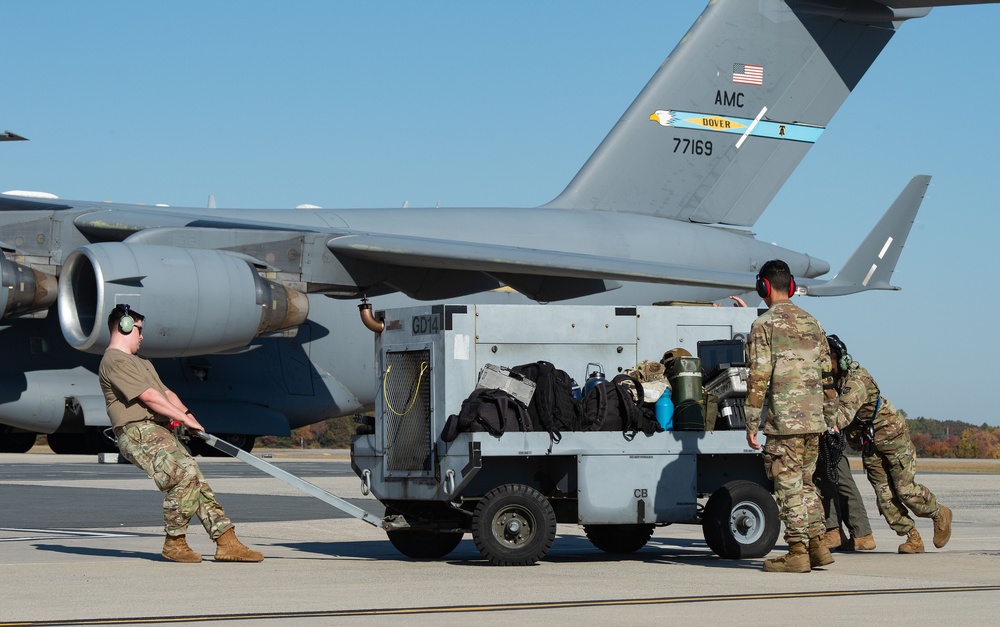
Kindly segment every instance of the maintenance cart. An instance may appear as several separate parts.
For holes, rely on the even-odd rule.
[[[758,312],[752,308],[677,306],[426,305],[374,313],[381,330],[375,346],[379,387],[373,421],[352,440],[352,464],[364,487],[385,505],[383,525],[394,547],[413,558],[440,558],[450,553],[469,532],[484,557],[498,565],[528,565],[544,558],[555,537],[557,523],[580,524],[595,547],[608,552],[627,553],[644,547],[656,527],[676,523],[701,524],[707,545],[722,558],[760,557],[771,551],[780,532],[777,510],[759,453],[748,447],[744,430],[667,431],[631,437],[620,431],[562,431],[560,439],[545,431],[507,432],[498,437],[485,432],[466,432],[447,442],[440,437],[447,418],[456,413],[485,372],[545,360],[583,381],[589,363],[603,364],[608,378],[645,360],[658,361],[666,350],[681,347],[696,355],[699,341],[744,339]]]

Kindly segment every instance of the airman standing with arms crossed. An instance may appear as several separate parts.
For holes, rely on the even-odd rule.
[[[769,408],[763,431],[767,437],[762,456],[767,474],[773,481],[780,517],[785,525],[785,539],[789,548],[787,555],[764,561],[764,570],[770,572],[810,572],[811,568],[831,564],[835,560],[821,540],[825,527],[822,505],[813,481],[818,455],[820,434],[834,424],[836,400],[830,368],[829,350],[823,329],[815,318],[791,302],[795,287],[794,279],[786,263],[778,259],[764,263],[757,276],[757,291],[769,309],[752,324],[748,346],[750,365],[747,383],[746,418],[747,440],[752,449],[759,450],[758,434],[765,397]]]
[[[197,515],[216,546],[215,561],[261,562],[263,555],[244,546],[236,537],[233,524],[226,516],[192,456],[184,449],[168,426],[173,420],[182,423],[189,429],[203,431],[203,427],[176,395],[163,384],[151,363],[137,355],[142,338],[144,316],[124,305],[117,305],[107,317],[111,340],[99,367],[99,381],[106,400],[108,414],[122,455],[147,473],[164,495],[163,510],[166,536],[161,555],[172,562],[199,563],[203,558],[186,544],[186,531],[192,517]]]

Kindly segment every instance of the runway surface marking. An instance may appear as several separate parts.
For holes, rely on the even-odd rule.
[[[430,607],[366,609],[295,612],[274,612],[177,616],[83,619],[40,621],[0,622],[0,627],[36,627],[44,625],[59,626],[178,623],[234,620],[265,619],[325,618],[360,616],[393,616],[535,610],[594,607],[627,606],[735,601],[843,597],[887,595],[1000,591],[1000,585],[970,586],[805,592],[679,597],[639,599],[619,599],[479,605],[436,606]]]
[[[25,541],[48,539],[55,537],[76,537],[99,538],[115,538],[138,537],[138,534],[128,533],[106,532],[94,532],[67,530],[43,529],[0,528],[0,533],[6,532],[28,534],[35,534],[35,535],[8,537],[0,537],[0,542]]]

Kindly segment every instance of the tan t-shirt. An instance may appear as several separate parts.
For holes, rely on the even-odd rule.
[[[99,380],[106,402],[107,412],[113,427],[120,427],[128,423],[145,420],[152,420],[167,423],[167,419],[156,414],[138,399],[141,394],[152,387],[166,394],[167,389],[148,360],[116,349],[107,349],[99,366]]]

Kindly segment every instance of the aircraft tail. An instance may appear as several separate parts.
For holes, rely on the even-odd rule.
[[[889,283],[905,242],[930,182],[931,176],[920,175],[913,178],[837,274],[829,281],[813,284],[804,281],[805,293],[812,296],[836,296],[877,289],[888,290],[899,290]]]
[[[928,14],[929,8],[892,9],[874,0],[758,0],[718,0],[712,1],[569,185],[548,207],[603,210],[643,214],[710,224],[752,226],[903,21]]]

